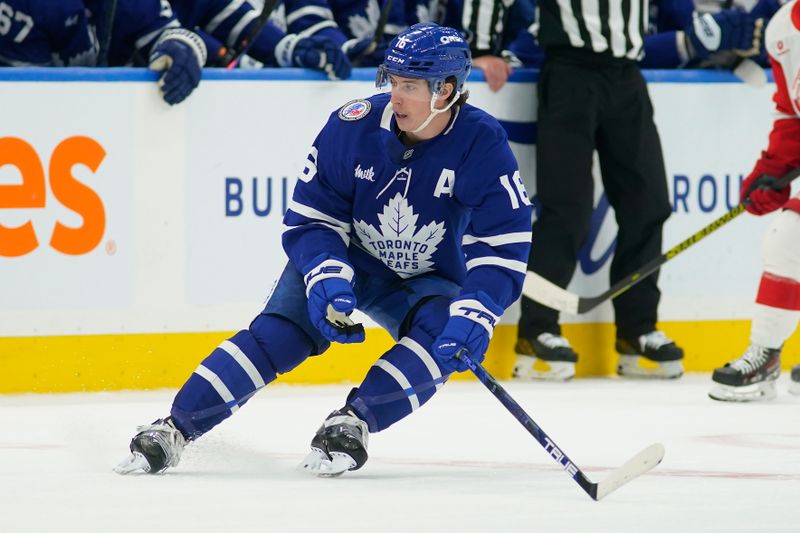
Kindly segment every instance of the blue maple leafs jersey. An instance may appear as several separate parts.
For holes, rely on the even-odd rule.
[[[285,0],[285,16],[289,33],[302,33],[306,35],[318,34],[326,37],[341,45],[349,39],[361,39],[374,36],[381,10],[386,0],[324,0]],[[407,27],[405,19],[404,2],[393,1],[388,14],[388,19],[384,31],[387,36],[395,35]]]
[[[769,20],[785,0],[652,0],[649,5],[649,27],[645,42],[645,56],[641,63],[644,68],[658,68],[730,66],[733,62],[732,52],[724,51],[709,60],[702,62],[690,59],[684,45],[676,36],[676,31],[684,31],[692,22],[694,12],[703,13],[717,13],[724,9],[737,9],[749,12],[755,17]],[[766,67],[770,65],[763,51],[759,56],[751,58]]]
[[[7,66],[91,66],[95,64],[98,50],[96,37],[90,26],[85,6],[81,0],[3,0],[0,4],[0,65]]]
[[[236,46],[249,34],[261,11],[249,3],[238,0],[169,0],[181,24],[191,30],[196,31],[203,37],[209,50],[208,63],[214,66],[219,56],[212,51],[219,51],[218,42],[230,49]],[[258,61],[271,65],[276,65],[274,53],[276,45],[287,34],[272,21],[268,21],[258,34],[247,53]],[[214,41],[208,41],[207,36],[213,37]]]
[[[103,0],[3,0],[0,4],[0,65],[14,66],[96,66],[100,43],[107,32],[106,24],[110,2]],[[152,47],[165,29],[180,27],[167,0],[117,0],[108,56],[109,66],[146,65]]]
[[[321,253],[344,259],[369,275],[387,279],[408,278],[431,272],[461,285],[463,294],[483,291],[505,309],[520,295],[530,247],[531,207],[513,154],[508,146],[506,134],[498,122],[484,111],[467,104],[455,109],[447,128],[436,138],[407,147],[399,140],[388,93],[353,101],[333,113],[313,144],[305,170],[298,183],[284,221],[283,246],[294,265],[300,270]]]
[[[108,66],[146,66],[149,61],[149,56],[153,46],[164,31],[169,28],[179,28],[180,24],[174,14],[168,0],[117,0],[108,55]],[[83,0],[90,13],[90,24],[96,27],[96,33],[101,41],[107,30],[106,23],[110,2],[103,0]]]
[[[685,29],[692,21],[692,15],[694,11],[694,0],[655,0],[649,3],[649,23],[644,45],[644,56],[640,63],[643,68],[677,68],[685,65],[688,60],[675,32]]]

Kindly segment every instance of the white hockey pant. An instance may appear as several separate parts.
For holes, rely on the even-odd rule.
[[[751,342],[760,346],[771,348],[779,348],[795,329],[800,318],[800,214],[791,210],[783,210],[776,217],[768,229],[764,238],[762,251],[763,265],[763,273],[756,301],[756,307],[752,322],[751,333]]]

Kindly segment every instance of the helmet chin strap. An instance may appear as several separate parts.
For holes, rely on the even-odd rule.
[[[438,92],[434,93],[432,96],[430,104],[430,113],[426,120],[418,127],[410,132],[413,133],[418,133],[427,127],[436,116],[449,110],[458,100],[461,94],[459,91],[455,91],[455,95],[445,108],[439,109],[435,109],[435,103],[438,97]]]

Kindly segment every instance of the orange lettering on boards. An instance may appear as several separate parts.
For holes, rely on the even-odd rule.
[[[0,185],[0,209],[11,208],[44,208],[46,200],[45,179],[43,168],[38,156],[32,146],[22,139],[11,137],[0,138],[0,166],[12,165],[18,168],[22,176],[22,183],[18,185]],[[32,223],[29,221],[19,227],[13,228],[7,228],[0,224],[0,255],[11,257],[25,255],[38,247],[38,241]]]
[[[48,244],[54,249],[68,255],[82,255],[94,250],[100,242],[105,232],[106,220],[105,208],[97,192],[72,176],[72,167],[81,163],[95,173],[107,154],[101,145],[89,137],[76,136],[65,139],[57,145],[52,154],[48,171],[51,189],[56,200],[83,218],[83,224],[78,227],[70,227],[57,220]],[[46,192],[45,175],[41,161],[34,148],[24,140],[13,137],[1,137],[0,142],[0,166],[9,165],[17,167],[22,177],[22,184],[0,185],[0,209],[46,208]],[[0,256],[15,257],[27,254],[35,250],[40,245],[32,223],[28,221],[20,227],[8,228],[0,224]]]
[[[49,171],[51,191],[61,204],[82,216],[84,225],[73,229],[57,221],[49,244],[55,249],[68,255],[80,255],[90,252],[99,244],[104,234],[106,221],[103,203],[95,191],[73,177],[71,171],[73,166],[79,163],[85,165],[95,173],[107,153],[98,143],[87,137],[71,137],[61,142],[55,149],[51,158]]]

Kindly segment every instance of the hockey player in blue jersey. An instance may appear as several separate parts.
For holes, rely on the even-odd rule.
[[[161,73],[158,84],[164,100],[171,105],[180,103],[198,86],[201,76],[201,70],[206,61],[207,50],[201,38],[195,33],[181,26],[167,0],[83,0],[90,13],[90,21],[95,27],[101,45],[109,34],[106,65],[111,66],[147,66],[152,70]],[[106,27],[111,9],[114,15],[111,28]]]
[[[206,59],[206,49],[201,39],[194,33],[180,26],[167,0],[77,0],[45,0],[37,2],[22,0],[4,0],[0,6],[0,65],[17,67],[28,66],[95,66],[100,62],[102,66],[148,66],[153,70],[160,72],[159,87],[165,101],[172,105],[184,100],[199,83],[202,67]],[[113,16],[111,27],[106,26]]]
[[[24,0],[4,0],[0,17],[0,66],[20,67],[43,66],[93,66],[97,61],[98,45],[94,32],[90,27],[86,9],[81,0],[43,0],[39,2],[32,2]]]
[[[351,73],[351,63],[338,43],[322,35],[307,35],[287,34],[270,19],[255,36],[240,66],[247,68],[260,68],[264,66],[297,67],[321,70],[331,79],[348,79]],[[234,0],[170,0],[180,22],[202,37],[208,49],[208,66],[227,66],[218,63],[228,48],[241,46],[241,41],[249,35],[260,13],[251,3]]]
[[[260,13],[250,2],[234,0],[170,0],[170,4],[181,24],[201,35],[208,49],[208,66],[228,66],[217,64],[228,48],[234,48],[240,45],[242,39],[248,36]],[[248,55],[262,64],[275,65],[274,52],[277,43],[285,36],[285,32],[269,19],[263,26],[249,48]]]
[[[308,36],[322,37],[336,43],[345,54],[348,65],[377,66],[382,62],[386,45],[400,32],[406,29],[404,2],[399,0],[371,0],[284,0],[285,14],[288,32]],[[382,15],[386,16],[386,23],[381,29],[377,26]],[[378,36],[379,43],[375,41],[376,32],[384,34]]]
[[[748,12],[740,8],[717,9],[714,13],[698,12],[693,0],[660,0],[651,3],[649,35],[645,38],[644,57],[641,62],[642,68],[656,68],[705,67],[714,65],[713,56],[724,53],[736,54],[740,57],[754,57],[759,55],[763,49],[763,34],[764,20],[772,15],[761,8]]]
[[[346,316],[358,308],[389,332],[397,343],[376,361],[358,388],[352,390],[341,407],[330,414],[312,439],[311,450],[301,466],[318,475],[335,475],[362,467],[367,459],[368,434],[384,430],[428,401],[453,372],[467,370],[457,355],[465,348],[475,360],[482,360],[498,319],[520,294],[529,250],[531,207],[504,130],[493,117],[465,102],[464,83],[472,64],[468,45],[456,30],[431,24],[417,24],[391,41],[377,75],[377,86],[391,85],[391,93],[353,100],[334,112],[315,140],[284,220],[283,246],[290,260],[264,309],[249,326],[221,344],[200,365],[177,394],[169,416],[141,428],[130,444],[131,455],[115,469],[121,474],[140,470],[155,473],[178,464],[183,448],[231,415],[261,388],[313,355],[323,354],[332,342],[355,343],[364,341],[364,329],[347,324]]]

